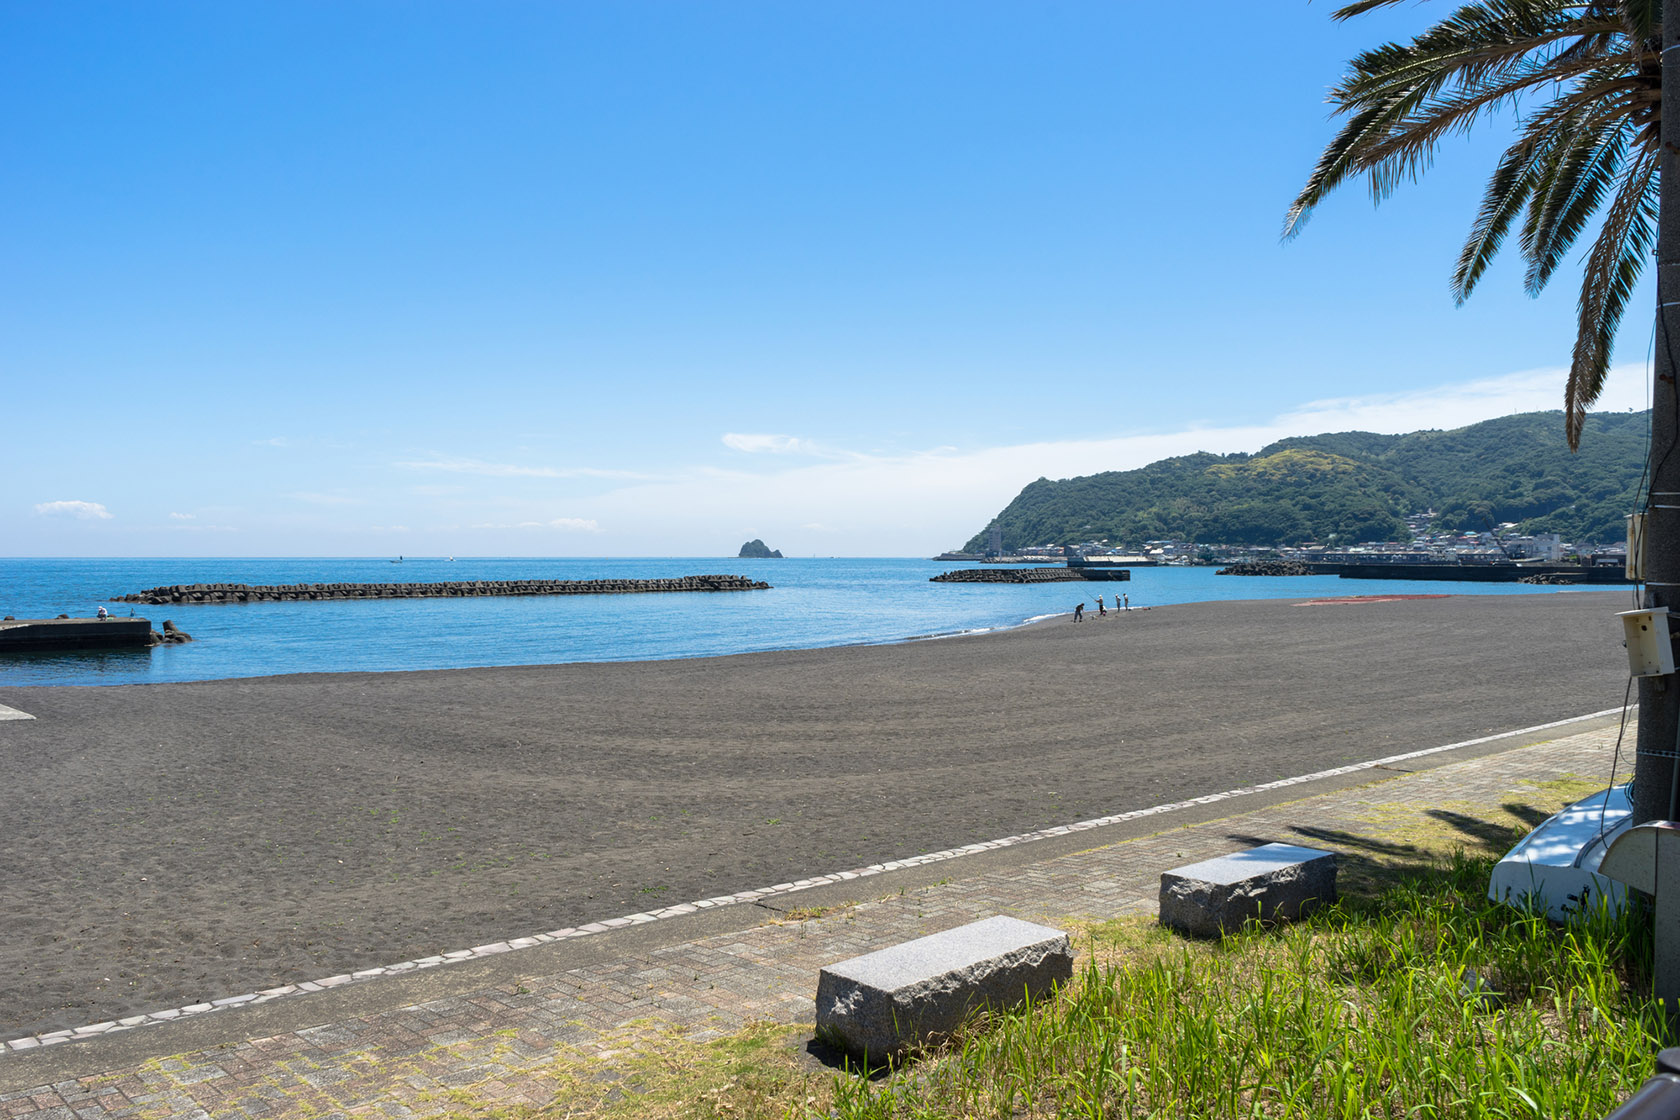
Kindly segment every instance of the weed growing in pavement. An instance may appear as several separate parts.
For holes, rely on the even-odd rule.
[[[804,1054],[809,1028],[755,1022],[728,1036],[705,1042],[689,1041],[682,1032],[626,1031],[624,1047],[609,1064],[585,1053],[571,1054],[554,1062],[534,1094],[553,1094],[554,1102],[544,1106],[508,1103],[484,1086],[468,1086],[421,1094],[422,1104],[444,1103],[451,1120],[628,1120],[780,1120],[787,1116],[826,1115],[834,1077]]]

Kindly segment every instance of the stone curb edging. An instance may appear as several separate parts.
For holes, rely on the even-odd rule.
[[[1621,713],[1620,707],[1515,730],[1188,799],[901,859],[595,922],[328,977],[125,1018],[0,1042],[0,1056],[172,1021],[234,1007],[252,1006],[283,998],[454,963],[482,959],[543,944],[576,939],[725,906],[752,903],[787,894],[941,862],[981,852],[997,850],[1367,770]]]

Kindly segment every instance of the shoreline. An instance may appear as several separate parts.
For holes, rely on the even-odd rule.
[[[1005,632],[1065,613],[1110,585],[982,586],[928,584],[926,577],[943,566],[928,561],[814,562],[780,567],[775,588],[750,596],[637,595],[255,603],[143,608],[156,622],[160,612],[198,639],[192,647],[133,657],[12,659],[0,666],[0,683],[9,687],[52,684],[97,687],[107,684],[250,678],[306,672],[399,672],[447,668],[691,659],[750,651],[811,649],[912,642],[982,631]],[[86,616],[116,589],[168,585],[190,578],[257,585],[388,579],[373,563],[215,565],[109,563],[94,565],[21,565],[9,572],[5,613]],[[1129,590],[1139,606],[1349,594],[1348,582],[1322,577],[1258,582],[1214,576],[1211,568],[1140,568]],[[441,579],[489,582],[540,575],[572,580],[606,576],[624,580],[663,578],[685,569],[672,562],[507,563],[416,565],[416,578]],[[1471,594],[1551,594],[1551,589],[1453,587]],[[1363,591],[1391,591],[1401,584],[1360,587]],[[1408,591],[1439,586],[1409,583]]]
[[[830,650],[876,648],[969,637],[1006,634],[1072,617],[1072,610],[1053,614],[1030,616],[1018,623],[863,641],[804,646],[790,646],[722,653],[675,654],[660,658],[601,659],[402,669],[299,670],[287,673],[267,673],[244,676],[210,677],[181,680],[60,683],[11,685],[4,678],[5,659],[0,656],[0,690],[52,688],[84,689],[139,688],[292,678],[306,676],[330,676],[368,673],[382,675],[442,673],[470,671],[533,669],[583,665],[641,665]],[[1214,602],[1288,602],[1290,600],[1215,600]],[[51,656],[55,654],[24,653],[22,657]],[[1159,608],[1133,607],[1137,613]],[[1191,606],[1197,603],[1181,603],[1164,606]]]

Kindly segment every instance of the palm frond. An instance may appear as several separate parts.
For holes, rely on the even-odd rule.
[[[1526,286],[1530,295],[1539,294],[1609,192],[1613,190],[1627,149],[1627,128],[1623,122],[1600,114],[1586,121],[1571,121],[1574,126],[1551,150],[1559,156],[1545,170],[1536,189],[1523,232],[1523,254],[1528,263]]]
[[[1623,2],[1612,6],[1620,8],[1626,31],[1630,38],[1639,41],[1660,39],[1662,0],[1623,0]]]
[[[1642,152],[1627,170],[1585,264],[1579,301],[1577,338],[1565,393],[1566,436],[1572,450],[1577,449],[1587,410],[1598,397],[1608,371],[1615,333],[1628,299],[1636,285],[1656,239],[1658,203],[1658,154]]]
[[[1489,182],[1475,222],[1462,250],[1453,276],[1452,289],[1455,300],[1460,306],[1466,300],[1500,248],[1512,222],[1533,193],[1539,177],[1534,165],[1544,159],[1551,140],[1548,132],[1529,129],[1504,153]]]
[[[1555,0],[1492,0],[1463,7],[1454,17],[1407,44],[1387,43],[1354,58],[1349,75],[1331,91],[1331,99],[1349,119],[1325,151],[1285,217],[1284,238],[1294,237],[1315,205],[1354,174],[1367,175],[1371,197],[1380,202],[1401,182],[1416,178],[1429,167],[1443,137],[1470,129],[1482,114],[1514,101],[1533,89],[1563,84],[1625,64],[1626,50],[1621,20],[1600,15],[1585,17]]]
[[[1660,0],[1468,0],[1412,40],[1380,44],[1355,56],[1327,97],[1342,122],[1285,216],[1284,237],[1298,234],[1316,205],[1351,178],[1363,176],[1373,200],[1380,202],[1400,184],[1427,171],[1445,139],[1471,130],[1490,114],[1515,110],[1519,130],[1490,177],[1453,273],[1452,292],[1461,304],[1473,291],[1520,218],[1526,289],[1534,295],[1545,287],[1601,212],[1605,215],[1583,267],[1576,340],[1566,395],[1566,427],[1571,447],[1577,446],[1586,409],[1599,395],[1619,322],[1655,239],[1661,107]],[[1351,0],[1332,14],[1339,21],[1391,6],[1403,0]]]
[[[1338,22],[1353,18],[1381,7],[1394,6],[1407,0],[1357,0],[1332,13],[1331,18]]]

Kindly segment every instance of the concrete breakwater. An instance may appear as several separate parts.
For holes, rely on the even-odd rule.
[[[1283,560],[1257,560],[1236,563],[1216,571],[1216,575],[1261,576],[1300,576],[1318,574],[1315,566],[1304,562]]]
[[[343,583],[276,585],[200,584],[159,587],[115,597],[111,601],[156,605],[183,603],[218,603],[415,598],[612,594],[660,592],[721,592],[771,589],[768,583],[734,575],[698,575],[667,579],[559,580],[517,580],[423,583]]]
[[[1064,567],[1046,567],[1042,568],[1002,568],[953,570],[930,578],[930,582],[1027,584],[1054,582],[1085,581],[1089,578],[1104,579],[1129,578],[1129,573],[1118,577],[1109,571],[1090,578],[1083,570]]]

